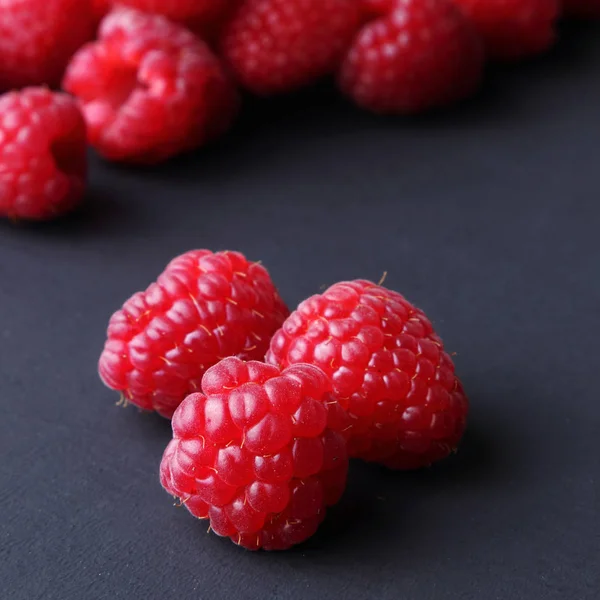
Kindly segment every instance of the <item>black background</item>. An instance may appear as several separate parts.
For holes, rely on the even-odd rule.
[[[167,166],[148,170],[118,169],[93,160],[90,198],[82,212],[60,222],[38,226],[0,226],[0,596],[9,600],[292,598],[397,599],[598,599],[600,532],[598,505],[600,402],[598,394],[600,311],[600,27],[571,26],[553,53],[520,67],[495,69],[478,99],[445,113],[408,121],[372,117],[349,106],[326,85],[289,99],[249,104],[238,126],[225,141]],[[198,247],[238,249],[266,264],[290,306],[336,280],[359,277],[377,280],[388,270],[387,284],[426,310],[451,350],[472,402],[470,427],[458,456],[426,472],[403,474],[360,464],[352,465],[348,492],[312,540],[286,553],[248,553],[206,531],[206,526],[175,507],[158,483],[157,466],[170,434],[169,423],[156,416],[114,407],[117,397],[101,386],[95,371],[108,317],[131,293],[146,286],[174,255]]]

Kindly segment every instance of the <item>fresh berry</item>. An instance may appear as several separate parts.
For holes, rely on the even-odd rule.
[[[550,48],[555,40],[554,26],[559,14],[559,0],[454,0],[475,25],[484,39],[488,55],[494,59],[505,60],[514,60],[538,54]]]
[[[273,337],[266,361],[283,368],[296,363],[310,363],[319,367],[333,380],[333,394],[352,419],[348,449],[350,456],[381,463],[392,468],[407,469],[425,466],[445,457],[456,448],[465,428],[468,404],[461,384],[455,375],[453,363],[423,312],[413,306],[400,294],[366,281],[359,280],[335,284],[323,294],[314,296],[303,302]]]
[[[247,260],[241,253],[228,251],[215,253],[205,250],[194,250],[175,258],[153,284],[144,292],[135,293],[112,317],[108,327],[107,340],[99,362],[99,374],[108,387],[120,391],[125,399],[144,409],[156,411],[168,418],[187,395],[200,389],[201,379],[207,369],[223,358],[234,355],[247,360],[261,359],[268,348],[270,338],[289,313],[264,266]]]
[[[596,18],[600,17],[600,0],[562,0],[563,7],[564,11],[567,15],[586,18]]]
[[[94,37],[94,21],[89,0],[0,0],[0,91],[38,85],[57,86],[72,54],[83,44]]]
[[[195,517],[210,520],[210,526],[218,535],[230,537],[235,543],[248,549],[282,550],[304,541],[314,534],[325,515],[326,508],[336,503],[344,492],[348,464],[344,436],[328,426],[328,408],[339,409],[329,394],[330,382],[322,371],[309,365],[295,365],[281,372],[275,367],[259,362],[244,362],[232,356],[207,371],[202,381],[202,393],[189,395],[172,417],[173,437],[164,454],[160,470],[161,482],[166,490],[181,501]]]
[[[89,142],[108,160],[140,163],[155,163],[199,146],[223,133],[231,122],[237,107],[237,95],[232,83],[226,77],[218,60],[203,42],[184,28],[158,15],[149,15],[129,9],[116,9],[101,22],[98,41],[90,43],[78,51],[68,67],[63,84],[66,90],[78,97],[88,124]]]
[[[84,121],[76,102],[66,94],[52,92],[45,88],[26,88],[18,92],[9,92],[0,97],[0,215],[14,219],[46,220],[69,211],[81,201],[86,183],[86,134]]]
[[[342,90],[360,106],[377,113],[411,114],[457,102],[474,93],[480,83],[484,61],[481,41],[474,28],[450,0],[376,0],[370,2],[371,16],[377,16],[362,28],[349,51],[340,71],[339,79]]]
[[[358,29],[360,22],[359,3],[355,0],[245,0],[234,14],[224,29],[221,43],[222,53],[238,80],[246,88],[257,95],[269,95],[291,91],[312,83],[316,80],[335,71]]]

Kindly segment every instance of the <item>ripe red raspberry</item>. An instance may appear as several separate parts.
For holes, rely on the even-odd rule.
[[[495,59],[513,60],[541,53],[551,47],[555,40],[554,24],[559,15],[559,0],[454,0],[475,25],[483,37],[488,55]]]
[[[155,163],[199,146],[224,132],[232,120],[237,108],[237,97],[234,87],[225,75],[218,60],[203,42],[184,28],[158,15],[149,15],[129,9],[116,9],[101,22],[98,40],[81,48],[69,65],[63,83],[64,88],[79,98],[88,126],[88,137],[91,144],[107,159],[140,163]]]
[[[45,84],[56,87],[72,54],[83,44],[93,37],[94,23],[89,0],[1,0],[0,7],[0,90]]]
[[[383,10],[379,17],[362,28],[342,65],[339,78],[341,89],[361,107],[380,113],[415,113],[456,102],[472,94],[480,83],[484,61],[481,41],[473,27],[450,0],[377,0],[369,2],[372,16]]]
[[[156,411],[169,419],[186,395],[198,390],[205,371],[224,357],[235,355],[247,360],[262,358],[268,348],[270,338],[289,313],[264,266],[249,261],[240,253],[228,251],[213,254],[207,250],[194,250],[173,259],[154,283],[144,292],[135,293],[112,317],[108,327],[108,338],[99,362],[99,374],[107,386],[121,392],[127,400],[144,409]]]
[[[335,284],[323,294],[314,296],[300,304],[272,339],[266,361],[284,368],[295,363],[309,363],[320,367],[333,380],[333,394],[352,419],[348,449],[350,456],[378,462],[393,468],[409,469],[428,465],[448,455],[457,446],[465,427],[468,405],[462,386],[454,373],[454,366],[424,313],[413,306],[400,294],[366,281],[359,280]]]
[[[52,92],[45,88],[27,88],[18,92],[11,92],[0,96],[0,215],[15,219],[48,219],[68,211],[79,203],[83,195],[87,172],[85,123],[75,101],[66,94]]]
[[[357,0],[245,0],[234,14],[224,29],[221,42],[223,56],[241,84],[257,95],[268,95],[291,91],[312,83],[323,76],[333,73],[358,29],[360,21],[360,10]]]
[[[600,0],[562,0],[564,12],[568,15],[586,18],[596,18],[600,17]]]
[[[228,358],[207,371],[202,381],[203,394],[197,393],[187,397],[176,412],[172,422],[174,438],[165,450],[160,469],[161,483],[166,490],[179,499],[195,517],[210,520],[210,526],[218,535],[230,537],[235,543],[248,549],[283,550],[312,537],[325,515],[325,509],[338,501],[344,491],[348,465],[344,436],[327,427],[328,407],[338,411],[337,403],[329,395],[330,382],[320,370],[309,365],[296,365],[282,372],[275,367],[258,362],[245,363],[236,358]]]

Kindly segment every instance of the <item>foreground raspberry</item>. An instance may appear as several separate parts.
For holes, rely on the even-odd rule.
[[[600,17],[600,0],[563,0],[562,2],[564,11],[567,15],[587,18],[596,18]]]
[[[173,417],[173,439],[165,451],[160,469],[161,483],[168,492],[180,499],[192,514],[201,519],[210,518],[210,526],[218,535],[230,537],[237,544],[249,549],[282,550],[306,540],[314,534],[325,515],[325,509],[338,501],[344,491],[348,465],[344,439],[341,434],[327,428],[328,406],[337,409],[328,392],[331,383],[320,370],[308,365],[298,365],[281,372],[275,367],[258,362],[245,363],[235,358],[228,358],[206,372],[202,382],[203,394],[197,393],[186,398]]]
[[[173,259],[158,279],[146,291],[135,294],[111,318],[108,329],[108,338],[99,362],[99,374],[107,386],[121,392],[127,400],[144,409],[155,410],[169,419],[186,395],[200,389],[201,379],[207,369],[225,357],[236,355],[247,360],[263,358],[271,337],[289,313],[264,267],[249,261],[240,253],[228,251],[213,254],[207,250],[194,250]]]
[[[360,16],[359,3],[355,0],[245,0],[224,29],[221,46],[223,55],[241,84],[250,91],[260,95],[268,95],[291,91],[311,83],[323,76],[333,73],[358,29]]]
[[[0,0],[0,92],[15,88],[45,84],[56,87],[72,54],[83,44],[93,37],[94,23],[91,9],[90,0]]]
[[[86,45],[76,54],[68,68],[62,86],[80,100],[88,126],[89,141],[104,157],[111,160],[140,163],[155,163],[199,146],[223,133],[232,121],[237,107],[237,97],[234,87],[226,77],[218,60],[203,42],[185,29],[157,15],[148,15],[129,9],[118,9],[108,15],[101,24],[98,41]]]
[[[551,47],[555,40],[554,25],[559,15],[559,0],[454,0],[457,4],[473,22],[485,40],[487,53],[493,58],[504,60],[513,60],[541,53]]]
[[[483,67],[483,52],[480,39],[473,27],[454,5],[448,0],[370,0],[370,16],[376,18],[362,28],[343,63],[339,77],[341,89],[360,106],[378,113],[411,114],[454,103],[472,94],[479,85]]]
[[[19,92],[12,92],[0,96],[0,215],[15,219],[49,219],[70,210],[79,203],[83,196],[86,179],[86,139],[85,124],[76,103],[70,96],[60,93],[53,93],[45,88],[27,88]]]
[[[462,386],[454,373],[454,366],[426,316],[399,294],[367,281],[359,280],[335,284],[323,294],[314,296],[303,302],[273,338],[266,361],[284,368],[295,363],[311,363],[321,368],[332,378],[334,395],[353,421],[348,448],[350,456],[378,462],[393,468],[418,468],[443,458],[456,448],[465,427],[468,405]]]

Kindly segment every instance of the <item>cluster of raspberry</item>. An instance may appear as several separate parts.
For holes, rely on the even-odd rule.
[[[359,106],[376,113],[410,115],[464,100],[478,89],[487,60],[516,60],[546,51],[555,41],[555,25],[560,16],[600,17],[600,0],[3,0],[0,27],[0,91],[15,90],[0,97],[0,214],[15,219],[49,219],[73,209],[84,197],[86,178],[86,143],[108,160],[130,163],[157,163],[200,146],[222,135],[231,125],[240,108],[240,90],[262,96],[293,92],[329,75],[335,77],[342,92]],[[49,91],[47,87],[61,87],[66,93]]]
[[[99,375],[107,386],[121,393],[119,404],[132,404],[171,419],[173,436],[164,453],[160,467],[161,485],[197,518],[210,520],[210,529],[247,549],[284,550],[313,536],[329,508],[343,496],[350,457],[401,470],[424,468],[451,455],[457,448],[466,426],[468,401],[452,361],[426,315],[396,292],[366,280],[338,282],[322,293],[306,299],[290,314],[265,268],[236,251],[193,250],[175,258],[145,291],[134,294],[110,319],[105,345],[99,361]]]

